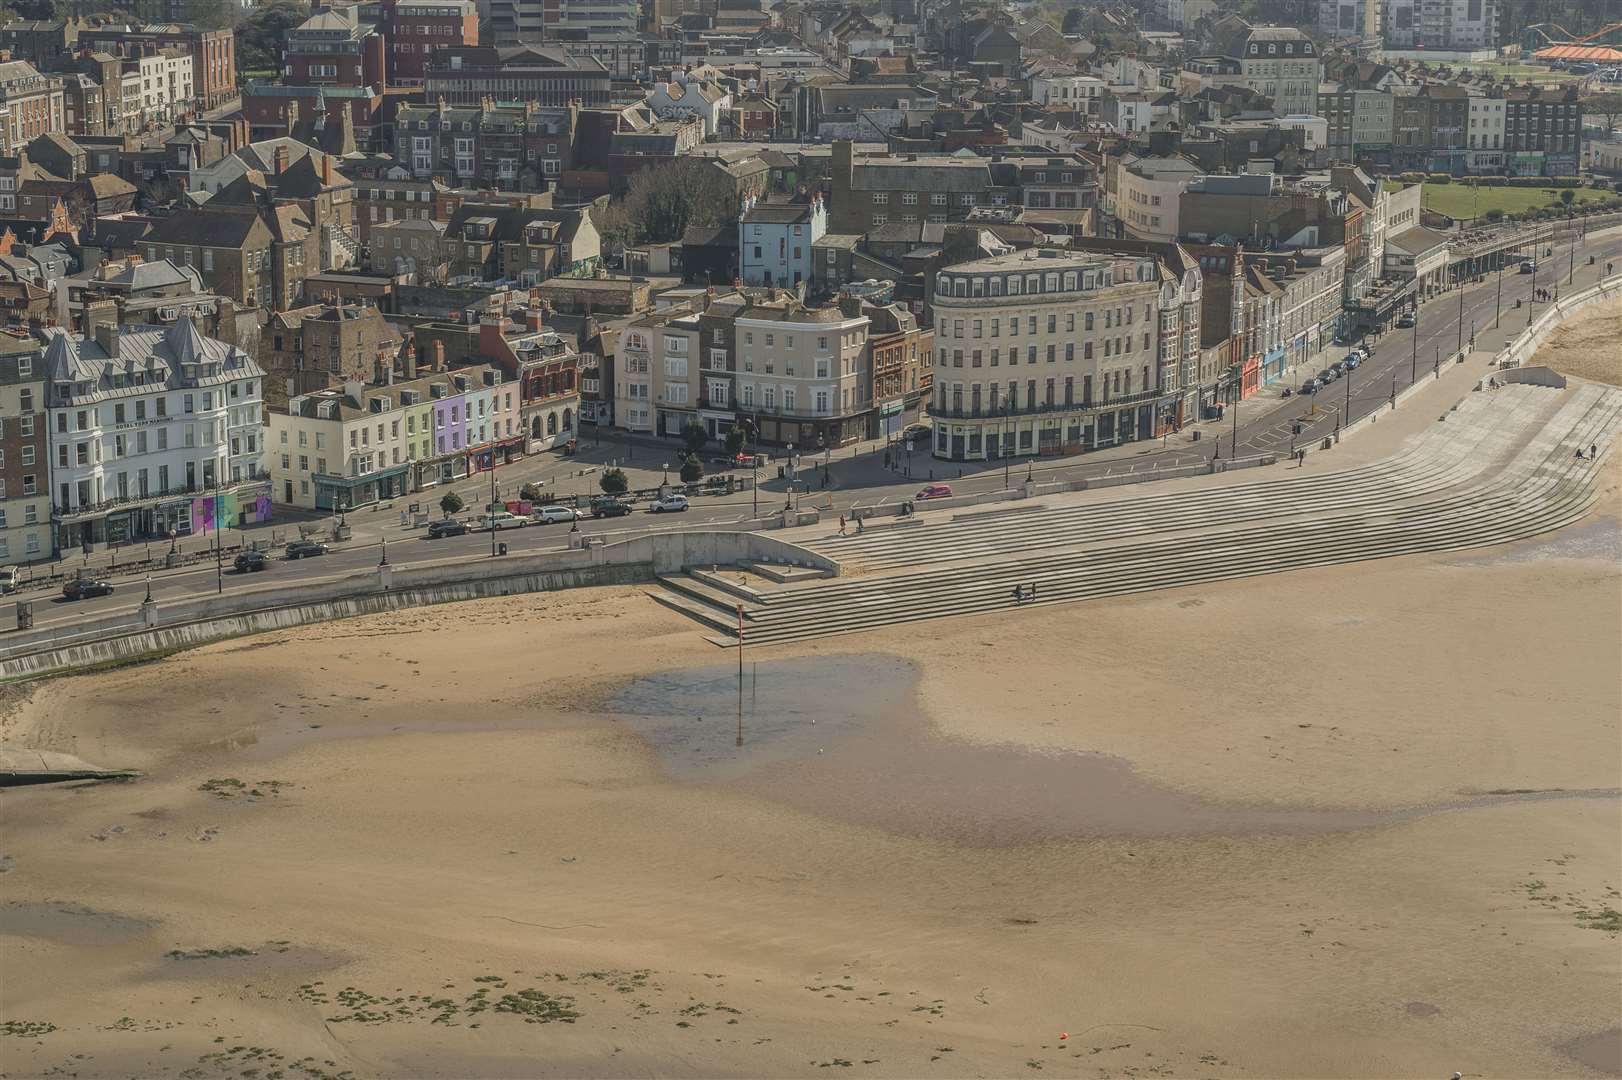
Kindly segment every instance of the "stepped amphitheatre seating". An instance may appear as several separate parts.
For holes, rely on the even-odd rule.
[[[1597,498],[1596,463],[1575,458],[1574,449],[1596,443],[1607,454],[1622,417],[1622,391],[1587,384],[1559,390],[1517,385],[1473,394],[1394,457],[1356,469],[1326,474],[1304,473],[1224,487],[1121,498],[1067,507],[973,513],[901,527],[874,527],[857,536],[820,538],[804,545],[841,563],[842,577],[756,586],[700,570],[664,578],[654,597],[720,632],[717,644],[735,644],[739,604],[750,644],[784,642],[1011,607],[1014,585],[1036,585],[1038,604],[1064,603],[1295,569],[1507,542],[1566,525],[1583,516]]]

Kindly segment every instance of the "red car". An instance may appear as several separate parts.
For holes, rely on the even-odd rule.
[[[915,497],[915,500],[923,500],[952,497],[953,493],[952,487],[945,484],[930,484],[921,489]]]

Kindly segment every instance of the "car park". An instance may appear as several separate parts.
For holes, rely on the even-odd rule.
[[[531,515],[531,522],[538,524],[551,524],[577,521],[580,516],[577,510],[570,507],[559,505],[549,505],[536,508]]]
[[[245,551],[238,554],[234,559],[233,566],[236,572],[241,573],[259,572],[268,568],[269,560],[264,553],[257,551]]]
[[[296,559],[326,555],[330,552],[328,546],[323,542],[311,540],[298,540],[288,544],[285,550],[285,554],[288,559]]]
[[[1322,388],[1322,384],[1317,378],[1308,378],[1301,386],[1299,392],[1304,395],[1312,395]]]
[[[689,507],[689,502],[685,496],[678,494],[669,494],[654,499],[649,506],[649,511],[653,513],[676,512],[686,511]]]
[[[469,531],[466,523],[458,519],[447,518],[431,522],[428,526],[426,536],[431,539],[465,535]]]
[[[66,600],[73,601],[96,596],[111,595],[114,591],[112,584],[102,579],[90,578],[75,578],[65,583],[62,592]]]
[[[915,501],[919,501],[952,497],[954,493],[950,485],[944,484],[929,484],[924,487],[916,494]]]

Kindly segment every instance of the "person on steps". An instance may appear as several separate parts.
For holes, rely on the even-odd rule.
[[[838,521],[838,534],[842,536],[846,535],[846,521],[844,516],[840,514]]]
[[[1021,604],[1024,598],[1023,585],[1016,584],[1012,593],[1013,600],[1016,605]]]

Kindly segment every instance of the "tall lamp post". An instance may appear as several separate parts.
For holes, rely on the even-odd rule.
[[[496,524],[496,516],[497,512],[495,508],[497,499],[496,477],[492,459],[492,466],[490,470],[490,499],[487,514],[490,528],[491,552],[492,557],[497,557]]]
[[[1497,296],[1495,304],[1494,330],[1498,329],[1501,312],[1502,289],[1504,254],[1501,250],[1498,254],[1497,279]]]
[[[212,478],[213,482],[212,511],[216,559],[217,585],[217,594],[223,593],[223,573],[222,560],[223,554],[220,542],[220,515],[221,509],[218,491],[218,483],[220,468],[216,461]]]
[[[1463,335],[1462,331],[1465,301],[1465,284],[1461,275],[1459,287],[1458,328],[1458,334],[1457,351],[1462,351],[1463,343]]]
[[[1414,324],[1412,330],[1411,373],[1410,386],[1414,385],[1417,381],[1417,343],[1418,331],[1417,308],[1417,293],[1416,293],[1414,317]]]
[[[1577,231],[1572,227],[1574,211],[1568,207],[1568,229],[1570,244],[1570,256],[1568,270],[1568,285],[1574,278],[1575,256],[1578,243]]]
[[[1539,265],[1535,247],[1532,262],[1533,269],[1530,293],[1528,297],[1527,327],[1531,326],[1533,319],[1533,310],[1535,306],[1537,289],[1536,282]]]

